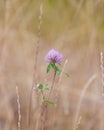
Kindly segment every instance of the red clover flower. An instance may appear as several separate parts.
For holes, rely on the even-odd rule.
[[[56,49],[51,49],[46,56],[45,59],[48,63],[55,63],[53,64],[57,63],[61,63],[63,59],[63,58],[62,54],[55,50]]]

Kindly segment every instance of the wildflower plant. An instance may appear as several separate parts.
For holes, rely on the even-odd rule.
[[[40,95],[39,99],[41,99],[41,105],[42,103],[41,109],[42,107],[41,112],[42,124],[42,128],[40,129],[45,130],[46,130],[46,126],[45,121],[47,117],[46,118],[47,112],[47,106],[50,105],[54,105],[55,103],[55,102],[51,100],[51,97],[53,90],[56,76],[61,74],[62,72],[62,70],[58,67],[62,65],[61,64],[63,60],[63,55],[56,50],[55,49],[51,49],[48,53],[45,58],[45,61],[48,62],[47,68],[46,69],[46,73],[49,73],[52,68],[53,72],[52,81],[50,86],[47,84],[42,84],[40,83],[36,85],[35,89]],[[65,75],[69,76],[68,74],[64,72]]]
[[[50,85],[50,89],[48,85],[49,84],[37,84],[36,89],[38,92],[41,92],[43,99],[42,99],[44,103],[49,104],[54,104],[54,102],[49,100],[54,86],[56,75],[60,75],[62,71],[58,66],[59,65],[61,65],[63,59],[63,55],[54,49],[51,49],[48,53],[45,58],[46,62],[48,62],[47,68],[46,71],[48,74],[52,68],[54,72],[51,87]],[[45,97],[43,92],[48,90],[48,95],[49,96]]]

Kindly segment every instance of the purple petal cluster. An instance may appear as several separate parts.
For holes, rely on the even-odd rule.
[[[51,49],[48,53],[45,58],[48,63],[61,63],[63,59],[63,58],[62,54],[55,50],[56,49]]]

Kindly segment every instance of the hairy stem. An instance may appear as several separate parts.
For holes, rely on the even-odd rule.
[[[41,130],[47,130],[47,124],[46,126],[47,118],[47,107],[48,107],[46,103],[45,105],[43,101],[42,106],[41,117],[42,127],[41,125]],[[54,87],[55,79],[56,75],[56,71],[54,71],[54,73],[51,86],[50,89],[48,97],[48,99],[50,99],[52,92],[52,91]],[[44,99],[43,98],[43,100],[44,100]]]

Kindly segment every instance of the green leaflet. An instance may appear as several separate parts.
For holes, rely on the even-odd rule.
[[[51,68],[51,64],[50,63],[47,67],[47,74],[49,72]]]
[[[60,75],[62,72],[63,71],[59,69],[54,63],[50,63],[47,67],[47,74],[49,72],[52,67],[56,73],[56,74]],[[63,72],[68,78],[69,76],[69,74],[65,72]]]
[[[51,63],[52,68],[53,68],[58,75],[60,75],[62,71],[58,68],[55,64]]]

